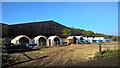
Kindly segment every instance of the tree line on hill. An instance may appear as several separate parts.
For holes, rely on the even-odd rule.
[[[111,39],[113,41],[120,41],[120,36],[110,35],[108,35],[100,33],[96,33],[90,30],[86,30],[78,28],[71,27],[69,28],[64,28],[62,31],[62,35],[64,35],[66,37],[72,35],[77,35],[88,36],[92,37],[90,36],[95,37],[104,37],[106,39]]]

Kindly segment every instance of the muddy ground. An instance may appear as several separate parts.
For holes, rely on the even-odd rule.
[[[48,48],[43,48],[39,50],[35,51],[21,53],[11,54],[19,61],[15,61],[17,62],[10,67],[21,66],[83,66],[87,65],[90,66],[97,65],[97,64],[94,63],[97,63],[101,66],[103,65],[103,66],[107,65],[105,66],[116,66],[118,61],[117,62],[118,58],[118,57],[110,59],[106,59],[95,61],[96,62],[91,61],[93,60],[93,58],[98,51],[99,53],[99,48],[98,44],[94,44],[96,43],[92,44],[72,44],[69,46],[52,47]],[[102,44],[102,50],[110,49],[111,50],[118,49],[118,43],[114,42],[110,43],[106,43]],[[113,61],[111,62],[113,62],[112,65],[111,64],[109,65],[108,61],[109,62]],[[105,60],[105,64],[102,62]],[[92,64],[93,62],[94,64]],[[106,64],[107,62],[108,64]],[[86,63],[87,62],[89,63]]]

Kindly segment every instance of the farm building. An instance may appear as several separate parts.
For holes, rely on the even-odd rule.
[[[41,35],[48,36],[48,37],[52,35],[55,35],[62,36],[61,33],[61,32],[64,28],[68,28],[67,27],[60,24],[51,20],[49,21],[34,22],[27,23],[17,24],[9,25],[9,37],[15,37],[19,35],[25,35],[31,37],[29,38],[33,38],[39,35]]]
[[[6,24],[0,23],[0,36],[1,38],[8,37],[8,25]]]
[[[63,29],[67,28],[71,30],[71,35],[76,36],[74,35],[81,34],[81,32],[71,28],[58,23],[59,22],[56,22],[52,20],[48,20],[48,21],[33,22],[26,23],[16,24],[14,24],[6,25],[8,24],[1,24],[3,23],[0,24],[2,27],[0,30],[2,34],[2,38],[12,38],[12,39],[17,36],[20,35],[25,35],[31,38],[33,38],[39,35],[43,35],[47,37],[47,38],[51,36],[55,36],[56,35],[60,37],[65,37],[62,33]]]
[[[15,43],[13,39],[14,39],[20,35],[24,35],[29,37],[29,39],[33,39],[33,42],[37,44],[39,46],[43,45],[44,46],[52,46],[50,45],[54,42],[51,42],[50,41],[50,44],[48,40],[45,39],[47,39],[51,36],[57,36],[61,38],[65,38],[65,37],[62,32],[63,30],[63,29],[67,28],[71,30],[71,36],[67,37],[67,39],[65,39],[65,42],[76,44],[77,43],[81,43],[81,40],[88,41],[92,43],[93,42],[97,40],[102,41],[103,41],[104,38],[102,37],[94,37],[96,38],[89,37],[85,37],[81,32],[66,26],[60,24],[54,21],[50,20],[48,21],[32,22],[27,23],[15,24],[10,25],[4,24],[1,23],[0,26],[1,24],[2,28],[0,28],[0,32],[2,33],[1,36],[2,34],[2,38],[4,38],[9,41],[8,39],[10,39],[11,41],[11,38],[13,43]],[[21,40],[20,43],[24,44],[22,43],[26,43],[27,42],[23,42]],[[31,40],[28,42],[31,43]],[[19,42],[16,42],[16,44],[19,43]],[[25,36],[24,39],[25,41]],[[40,35],[42,36],[39,36]]]
[[[0,38],[2,38],[2,24],[0,24]]]
[[[8,24],[0,24],[4,27],[0,30],[4,30],[3,31],[2,37],[6,37],[13,38],[19,35],[25,35],[31,38],[33,38],[39,35],[43,35],[47,37],[47,38],[51,36],[55,36],[56,35],[60,37],[64,37],[62,34],[63,29],[67,28],[72,30],[70,31],[72,32],[71,35],[80,34],[80,32],[76,30],[76,31],[68,27],[63,25],[51,20],[49,20],[47,21],[33,22],[26,23],[16,24],[6,25]]]

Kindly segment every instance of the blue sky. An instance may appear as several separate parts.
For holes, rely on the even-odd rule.
[[[111,35],[118,35],[118,3],[116,2],[3,2],[2,5],[2,22],[6,23],[7,24],[12,24],[25,23],[39,21],[53,20],[67,26],[72,27],[88,30],[89,30],[100,33]]]

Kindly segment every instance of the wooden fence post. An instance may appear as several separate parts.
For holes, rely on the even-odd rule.
[[[99,53],[102,54],[102,47],[101,44],[103,43],[99,43]]]

